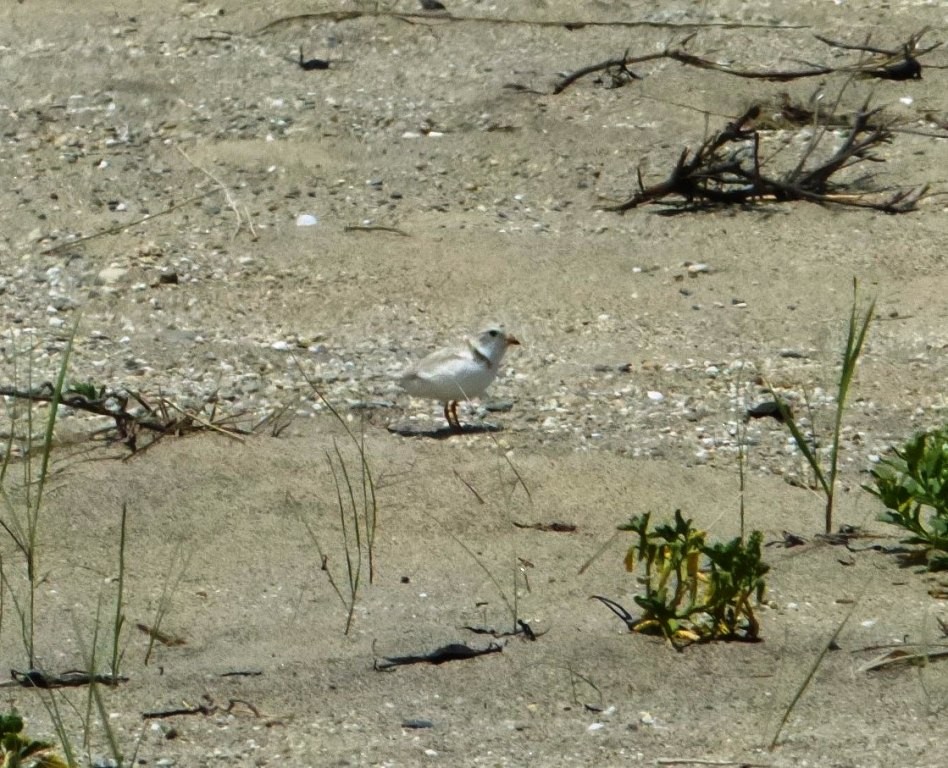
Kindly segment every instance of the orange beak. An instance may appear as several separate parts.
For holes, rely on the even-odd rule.
[[[509,333],[506,337],[506,341],[508,345],[521,345],[521,342],[514,336]]]

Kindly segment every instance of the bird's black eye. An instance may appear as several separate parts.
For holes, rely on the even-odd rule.
[[[496,337],[499,335],[499,331],[495,329],[493,329],[489,331],[489,335],[492,337]]]

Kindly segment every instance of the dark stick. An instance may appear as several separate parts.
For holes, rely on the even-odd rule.
[[[566,75],[562,79],[553,89],[553,94],[558,94],[577,80],[589,74],[600,71],[612,68],[626,68],[628,64],[664,58],[666,54],[660,53],[634,58],[624,57],[611,59],[584,67]]]

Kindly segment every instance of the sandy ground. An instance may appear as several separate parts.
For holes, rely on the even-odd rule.
[[[821,544],[822,505],[784,431],[771,421],[749,425],[747,523],[777,542],[787,530],[807,538],[802,548],[767,547],[770,575],[760,643],[694,646],[679,654],[660,639],[633,635],[590,594],[604,594],[631,606],[636,583],[621,567],[627,539],[610,540],[618,524],[646,510],[668,517],[678,507],[718,538],[738,534],[737,424],[764,376],[799,401],[806,390],[825,428],[854,276],[878,307],[847,420],[837,521],[884,534],[877,503],[860,489],[873,456],[922,427],[945,422],[948,335],[947,221],[941,196],[902,216],[792,204],[665,216],[655,205],[620,216],[596,208],[633,192],[636,166],[654,182],[688,146],[757,100],[810,97],[815,81],[768,84],[658,61],[635,69],[645,79],[615,90],[586,79],[554,97],[555,74],[631,51],[653,52],[697,29],[691,51],[750,68],[844,61],[812,34],[896,46],[924,26],[946,29],[946,10],[930,3],[450,3],[455,14],[540,20],[651,19],[657,25],[565,27],[366,17],[339,21],[305,16],[266,28],[270,21],[336,7],[312,3],[26,2],[0,9],[0,164],[0,295],[6,328],[57,339],[53,317],[82,313],[73,370],[79,379],[201,396],[200,381],[233,393],[222,405],[269,408],[284,400],[299,414],[282,433],[237,441],[213,434],[167,440],[124,463],[119,449],[61,452],[42,514],[36,636],[37,662],[52,673],[82,666],[100,599],[105,627],[115,606],[120,510],[128,507],[123,686],[102,692],[109,722],[127,759],[154,766],[500,765],[651,765],[674,758],[779,766],[943,766],[946,757],[947,664],[866,672],[860,667],[892,642],[939,642],[948,606],[929,595],[939,579],[899,567],[893,556]],[[443,440],[394,436],[389,424],[438,425],[439,406],[399,395],[391,375],[413,359],[476,328],[497,317],[521,338],[490,398],[513,406],[486,417],[504,429]],[[379,493],[374,584],[364,575],[351,626],[320,562],[344,585],[344,547],[327,455],[337,448],[351,469],[359,462],[339,424],[318,407],[280,343],[287,339],[364,441]],[[946,57],[939,49],[919,82],[849,81],[839,107],[852,110],[868,97],[920,131],[944,134]],[[906,132],[884,150],[883,183],[946,188],[947,140]],[[502,652],[470,660],[376,671],[374,661],[458,642],[488,645],[464,625],[510,628],[515,613],[541,636],[505,640]],[[78,751],[101,761],[111,753],[94,711],[89,749],[82,747],[87,691],[75,688],[56,696]],[[40,693],[10,686],[5,693],[36,736],[55,736]],[[6,667],[26,668],[17,612],[6,589],[0,649]],[[790,700],[843,620],[845,625],[786,723],[777,749],[767,750]],[[26,594],[22,560],[6,536],[0,554],[13,594]],[[185,643],[153,648],[136,626],[160,618],[162,629]],[[307,57],[332,58],[331,69],[305,72],[290,61],[302,43]],[[203,705],[206,713],[145,720],[142,714]],[[573,533],[545,532],[516,524],[573,523]],[[847,80],[841,74],[818,84],[833,99]],[[207,192],[206,196],[139,225],[133,222]],[[188,279],[159,287],[154,275],[171,270]],[[72,286],[61,310],[46,308],[63,285]],[[349,231],[352,225],[389,226],[405,232]],[[63,249],[61,241],[116,230]],[[314,228],[295,225],[306,212],[319,218]]]

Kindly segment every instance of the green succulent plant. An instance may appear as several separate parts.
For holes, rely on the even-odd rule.
[[[916,555],[925,561],[928,570],[948,570],[948,426],[914,435],[900,449],[893,449],[893,456],[883,459],[871,472],[875,485],[863,487],[882,501],[887,510],[878,517],[881,521],[898,526],[910,533],[902,543],[921,546]]]
[[[28,738],[23,732],[25,722],[15,709],[8,713],[0,715],[0,768],[68,768],[68,764],[53,751],[53,744]]]

